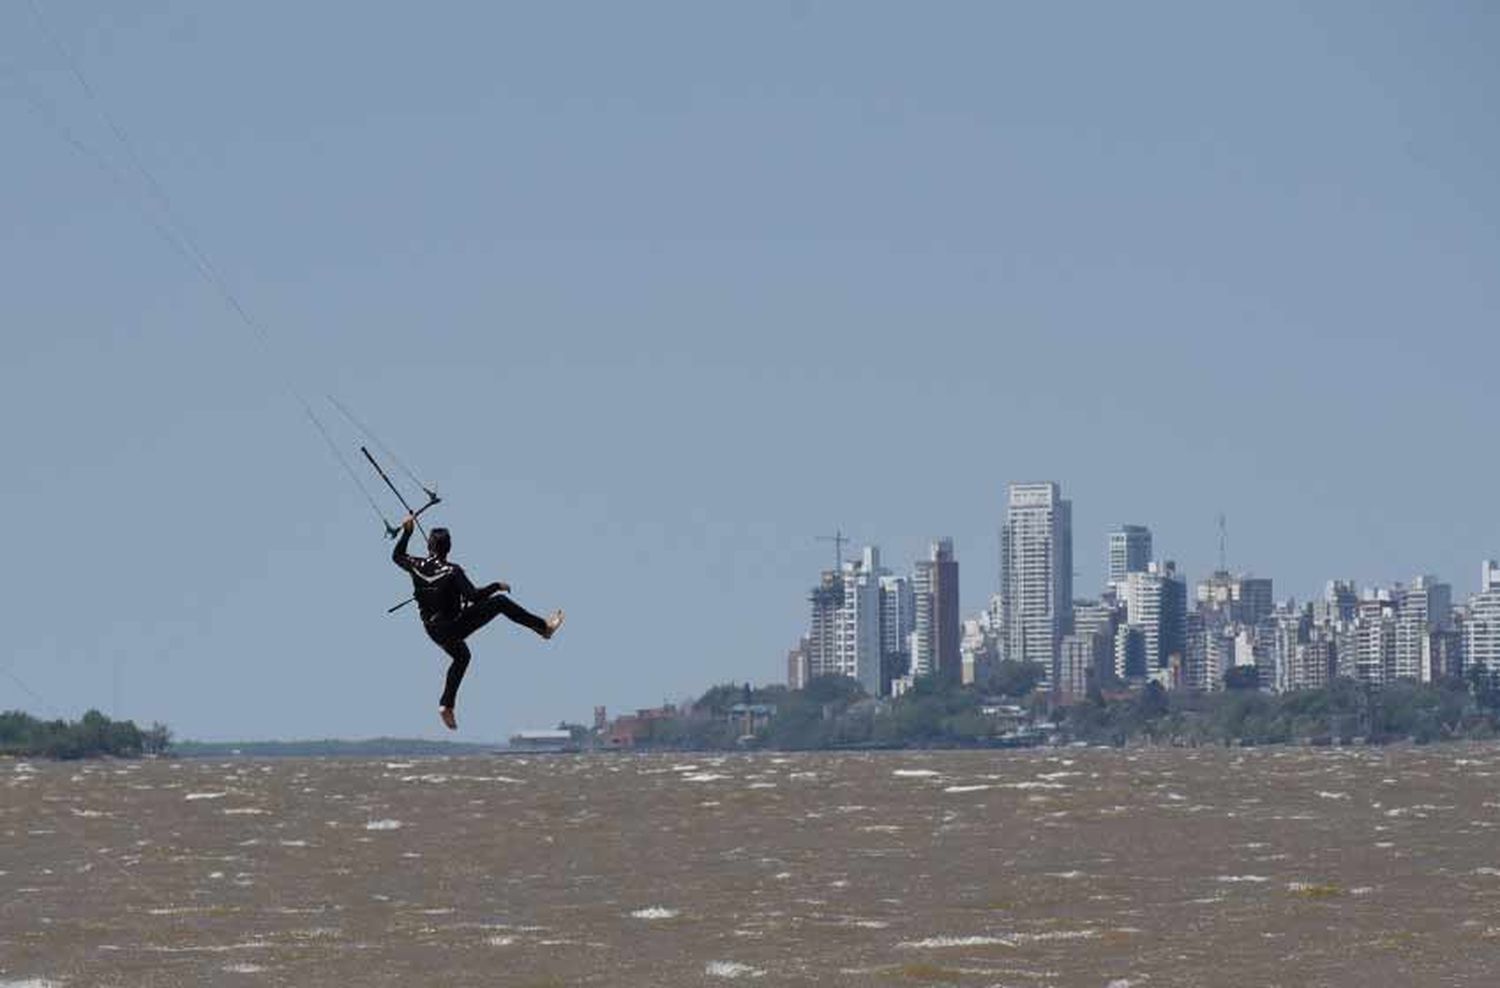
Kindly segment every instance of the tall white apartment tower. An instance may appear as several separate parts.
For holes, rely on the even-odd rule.
[[[1049,688],[1062,637],[1071,625],[1073,563],[1071,502],[1062,498],[1059,485],[1053,482],[1012,484],[1009,488],[1007,513],[1001,537],[1001,590],[1005,603],[1006,657],[1011,660],[1040,663],[1045,677],[1039,688]]]
[[[916,607],[911,578],[888,574],[880,576],[880,627],[883,668],[882,675],[882,695],[888,694],[890,679],[910,673],[910,640],[915,627]]]
[[[1137,525],[1123,525],[1109,533],[1108,584],[1121,593],[1129,573],[1146,571],[1152,558],[1152,536],[1149,528]]]
[[[1152,563],[1147,570],[1130,574],[1125,581],[1125,596],[1127,607],[1127,620],[1130,626],[1140,629],[1145,641],[1148,677],[1154,670],[1169,668],[1174,655],[1179,661],[1184,659],[1186,650],[1187,584],[1178,576],[1174,562]]]
[[[860,560],[845,562],[842,573],[843,601],[836,615],[835,667],[839,673],[857,680],[870,696],[879,696],[881,687],[881,669],[879,555],[877,547],[866,546]]]
[[[913,679],[931,674],[935,669],[934,652],[934,628],[935,622],[934,603],[935,568],[930,560],[919,560],[915,565],[911,581],[913,601],[912,628],[908,638],[909,674]]]
[[[1431,575],[1417,578],[1401,598],[1397,619],[1395,670],[1395,678],[1428,682],[1433,681],[1432,632],[1448,631],[1452,623],[1452,588]]]
[[[1484,669],[1493,680],[1500,680],[1500,566],[1487,560],[1482,570],[1481,592],[1470,598],[1464,623],[1464,659],[1466,667]]]

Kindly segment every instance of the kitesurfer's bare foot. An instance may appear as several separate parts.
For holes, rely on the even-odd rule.
[[[557,609],[552,612],[545,620],[545,630],[542,636],[545,639],[550,639],[562,625],[565,617],[563,610]]]
[[[451,730],[456,730],[457,726],[455,715],[452,707],[442,707],[440,710],[440,718],[445,726]]]

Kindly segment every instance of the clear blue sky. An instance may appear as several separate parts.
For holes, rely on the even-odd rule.
[[[281,385],[340,396],[445,493],[457,558],[480,580],[505,579],[531,608],[568,607],[571,623],[551,646],[499,624],[480,635],[460,706],[464,737],[482,738],[684,696],[723,679],[776,680],[805,621],[805,593],[832,554],[814,536],[840,527],[906,567],[933,534],[955,537],[967,613],[996,590],[997,531],[1008,481],[1056,478],[1074,500],[1079,588],[1098,586],[1109,525],[1137,521],[1196,579],[1215,563],[1217,512],[1229,515],[1231,565],[1276,578],[1278,595],[1309,596],[1332,576],[1379,583],[1434,571],[1468,594],[1483,556],[1500,553],[1497,369],[1500,365],[1500,7],[1490,3],[1106,4],[883,3],[233,4],[43,0],[45,14],[201,244],[274,339],[275,361],[146,220],[156,205],[24,3],[0,9],[0,268],[0,451],[11,564],[1,570],[0,705],[68,716],[112,704],[112,668],[123,668],[120,713],[198,738],[444,734],[434,716],[443,662],[410,613],[382,614],[406,590],[371,514]],[[117,162],[118,183],[61,137],[58,125]]]

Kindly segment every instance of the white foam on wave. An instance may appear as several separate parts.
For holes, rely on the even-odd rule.
[[[147,909],[147,914],[156,916],[185,915],[207,912],[212,907],[206,906],[182,906],[180,907],[159,907]]]
[[[148,945],[137,948],[148,952],[165,954],[224,953],[245,950],[262,950],[272,948],[272,944],[265,940],[255,940],[226,944],[176,946]]]
[[[185,801],[214,800],[224,798],[228,795],[227,791],[214,791],[212,792],[196,792],[185,794]]]
[[[368,821],[363,828],[368,831],[387,831],[399,829],[403,826],[402,821],[394,819],[381,819]]]
[[[897,949],[942,949],[960,947],[1011,945],[1012,941],[1008,938],[983,935],[973,935],[969,936],[936,936],[914,941],[903,941],[896,944]]]
[[[729,778],[731,777],[723,774],[708,772],[702,772],[680,776],[682,780],[690,782],[706,782],[720,780]]]
[[[917,778],[933,777],[940,775],[939,771],[928,769],[898,769],[893,771],[892,775],[896,777]]]
[[[222,966],[221,970],[227,973],[236,974],[254,974],[266,971],[263,966],[251,963],[235,963]]]
[[[942,792],[949,793],[966,793],[987,790],[993,787],[987,784],[976,784],[974,785],[955,785],[946,787]]]
[[[646,920],[662,920],[676,918],[681,913],[677,910],[659,906],[652,906],[633,911],[629,914],[632,918]]]
[[[1224,883],[1264,883],[1269,881],[1269,877],[1254,875],[1221,875],[1216,877],[1216,881]]]
[[[63,982],[42,978],[32,978],[21,980],[8,980],[0,981],[0,988],[62,988]]]
[[[256,807],[233,807],[224,809],[220,812],[224,815],[270,815],[270,811]]]
[[[756,978],[764,976],[766,972],[743,963],[731,961],[710,961],[705,967],[705,975],[715,977],[730,979],[735,979],[743,977]]]
[[[1320,798],[1334,800],[1345,800],[1349,799],[1349,795],[1343,792],[1327,791],[1320,790],[1315,793]]]

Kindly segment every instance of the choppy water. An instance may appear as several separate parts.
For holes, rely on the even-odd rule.
[[[1500,746],[1445,746],[1416,749],[973,752],[784,755],[423,759],[403,762],[331,760],[53,764],[0,762],[0,987],[102,985],[501,985],[934,984],[1151,988],[1168,985],[1496,985],[1500,974]]]

